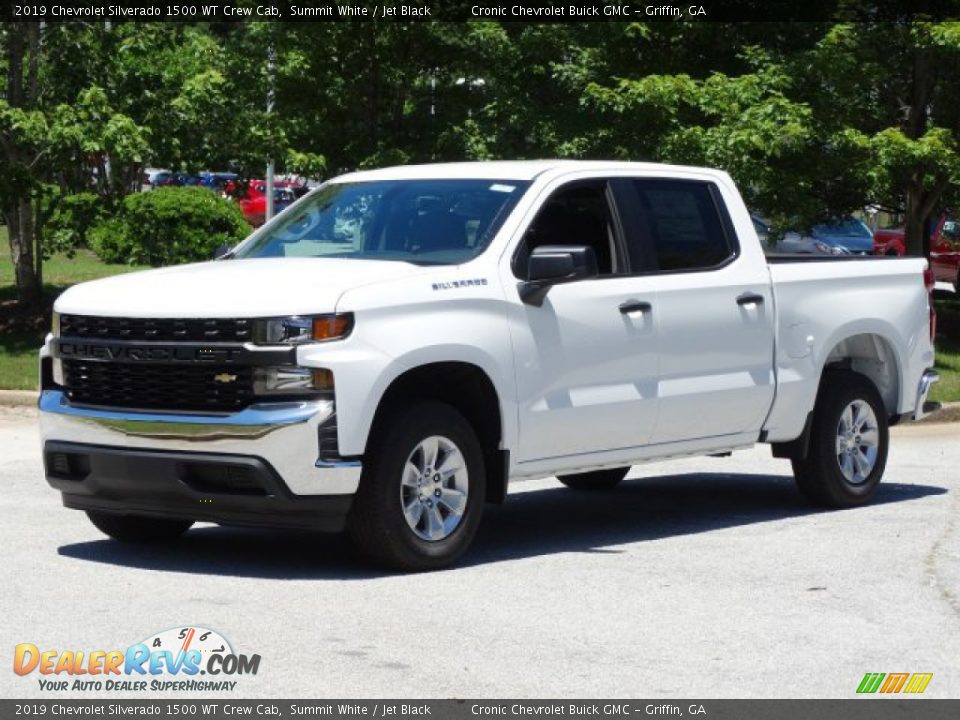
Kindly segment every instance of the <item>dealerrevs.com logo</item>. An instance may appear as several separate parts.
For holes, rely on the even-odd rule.
[[[261,655],[236,653],[229,642],[216,631],[192,626],[164,630],[124,649],[69,650],[43,649],[32,643],[17,644],[14,655],[14,672],[22,677],[38,674],[39,689],[46,691],[233,691],[238,683],[237,676],[258,674]]]
[[[897,694],[901,693],[912,694],[922,694],[933,677],[933,673],[872,673],[868,672],[864,676],[857,689],[857,694]]]

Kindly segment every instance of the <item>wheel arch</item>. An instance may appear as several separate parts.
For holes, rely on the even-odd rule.
[[[830,349],[825,355],[820,376],[821,384],[826,373],[833,369],[847,369],[864,376],[873,384],[882,398],[888,417],[897,416],[901,401],[904,363],[896,350],[897,344],[885,333],[873,330],[850,333],[831,342]]]
[[[487,501],[502,502],[507,492],[509,468],[509,453],[506,439],[507,423],[501,394],[491,374],[477,363],[459,360],[434,360],[402,368],[381,383],[382,391],[377,395],[376,404],[369,420],[367,437],[378,431],[378,426],[386,420],[392,408],[405,402],[420,400],[433,400],[451,405],[465,417],[474,429],[483,448],[487,479]]]

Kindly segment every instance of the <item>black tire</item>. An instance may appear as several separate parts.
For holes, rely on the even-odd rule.
[[[87,515],[91,522],[102,532],[112,538],[125,543],[138,544],[157,543],[172,540],[180,536],[193,525],[192,521],[155,518],[141,516],[113,514],[97,511],[87,511]]]
[[[875,495],[884,471],[889,447],[888,417],[880,395],[871,381],[861,374],[849,371],[828,371],[822,380],[815,405],[808,452],[806,458],[792,460],[793,472],[800,491],[812,503],[821,507],[843,508],[859,506],[869,503]],[[841,467],[842,454],[837,453],[839,427],[843,411],[858,400],[868,404],[876,421],[877,450],[871,471],[861,480],[854,482],[845,477]],[[857,452],[856,438],[852,438],[850,452]]]
[[[621,468],[607,469],[602,470],[557,476],[561,483],[572,489],[590,491],[611,489],[620,484],[629,472],[630,466]]]
[[[348,520],[348,531],[359,552],[377,564],[404,571],[426,571],[439,569],[453,564],[469,547],[479,526],[485,500],[486,482],[483,452],[476,434],[469,422],[453,407],[440,402],[422,401],[407,405],[404,409],[391,412],[377,424],[365,454],[362,477]],[[434,540],[423,539],[406,519],[401,501],[402,473],[409,460],[422,441],[433,436],[439,436],[452,442],[460,452],[466,472],[467,494],[465,507],[457,525],[447,536]]]

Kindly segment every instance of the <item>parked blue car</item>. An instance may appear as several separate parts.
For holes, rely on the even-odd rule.
[[[865,223],[853,217],[848,217],[833,222],[814,226],[808,234],[796,232],[787,232],[777,246],[775,252],[793,254],[867,255],[873,254],[873,233]]]
[[[200,184],[205,187],[212,189],[218,192],[222,192],[231,181],[235,181],[239,177],[237,173],[225,172],[202,172],[199,176]]]

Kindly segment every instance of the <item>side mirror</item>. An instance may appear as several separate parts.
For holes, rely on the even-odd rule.
[[[522,302],[540,307],[548,291],[554,285],[584,279],[597,277],[599,273],[594,249],[587,246],[541,246],[534,249],[528,260],[527,279],[518,284],[518,291]]]
[[[212,259],[216,260],[224,257],[230,254],[232,247],[226,244],[222,244],[215,249],[213,253]]]

